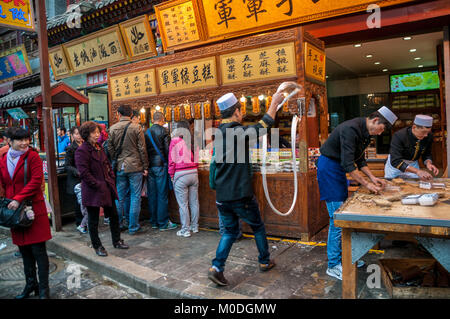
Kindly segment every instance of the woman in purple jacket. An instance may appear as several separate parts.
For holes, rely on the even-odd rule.
[[[118,215],[115,207],[114,200],[118,198],[115,183],[115,176],[107,157],[103,149],[98,143],[100,132],[98,124],[92,121],[87,121],[80,128],[80,134],[85,142],[76,150],[75,158],[75,162],[80,175],[82,190],[82,204],[88,209],[88,227],[91,240],[94,249],[97,255],[104,257],[108,255],[99,238],[98,234],[99,212],[102,206],[104,210],[105,216],[110,218],[110,227],[113,246],[119,249],[126,249],[130,248],[120,238],[120,229],[118,219]]]

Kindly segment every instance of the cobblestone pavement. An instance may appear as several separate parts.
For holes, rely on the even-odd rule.
[[[49,280],[51,296],[52,299],[153,299],[133,289],[119,284],[111,279],[100,275],[81,265],[65,259],[48,251],[50,263],[50,276]],[[12,299],[17,295],[21,293],[25,284],[22,257],[14,255],[18,252],[17,246],[13,245],[10,237],[4,235],[0,235],[0,299]],[[38,298],[33,295],[32,299]]]

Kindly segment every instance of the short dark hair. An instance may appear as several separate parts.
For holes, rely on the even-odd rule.
[[[165,117],[163,113],[158,111],[154,113],[153,116],[153,122],[157,122],[165,119]]]
[[[120,107],[119,105],[118,111],[122,116],[131,117],[132,113],[132,109],[130,105],[121,105]]]
[[[88,121],[84,123],[81,126],[79,130],[81,136],[84,141],[88,141],[88,139],[91,133],[95,132],[96,129],[100,129],[97,123],[93,121]]]
[[[234,113],[237,108],[240,108],[240,102],[237,102],[232,106],[224,110],[221,110],[220,112],[222,119],[226,119],[232,117]]]
[[[29,131],[21,127],[9,127],[6,132],[6,136],[12,140],[17,140],[30,139],[31,136]]]
[[[385,125],[385,129],[388,130],[392,128],[392,126],[390,122],[380,113],[377,111],[376,111],[372,113],[368,116],[369,120],[376,118],[379,118],[379,124],[383,124]]]
[[[62,131],[64,131],[65,134],[67,131],[65,127],[62,126],[58,128]]]
[[[5,130],[1,130],[0,133],[0,137],[8,137],[7,134],[7,129]]]
[[[77,129],[79,132],[79,126],[74,126],[72,127],[71,128],[69,132],[70,132],[70,135],[73,135]]]
[[[133,110],[132,113],[131,118],[138,117],[139,117],[139,112],[135,110]]]

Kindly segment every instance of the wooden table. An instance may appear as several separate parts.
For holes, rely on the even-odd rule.
[[[428,207],[417,205],[402,205],[399,201],[393,202],[391,207],[383,208],[374,204],[360,203],[362,196],[368,197],[362,188],[346,201],[338,211],[334,214],[335,226],[342,228],[342,263],[343,271],[342,294],[343,298],[357,298],[357,282],[356,261],[362,257],[375,245],[386,236],[398,239],[415,239],[425,248],[450,272],[450,179],[440,179],[447,184],[446,190],[423,190],[416,187],[416,193],[439,191],[445,194],[434,207]],[[401,193],[410,193],[411,186],[402,187]]]

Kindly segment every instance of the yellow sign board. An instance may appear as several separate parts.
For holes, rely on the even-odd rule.
[[[70,67],[73,70],[74,74],[83,73],[104,69],[108,66],[120,63],[121,62],[126,62],[126,53],[124,45],[121,37],[118,25],[110,28],[97,32],[89,36],[75,40],[63,45]]]
[[[49,50],[49,61],[53,71],[55,78],[59,78],[59,77],[70,73],[71,71],[69,68],[69,66],[63,49],[61,45],[56,47]]]
[[[0,0],[0,26],[3,26],[15,29],[34,30],[34,25],[33,23],[34,19],[33,15],[33,11],[30,0]]]
[[[135,19],[119,24],[128,50],[129,56],[133,59],[140,59],[146,57],[153,56],[157,54],[156,47],[153,35],[151,31],[148,15],[144,15]]]
[[[323,51],[316,48],[309,43],[305,42],[305,50],[304,54],[305,68],[305,73],[306,77],[309,77],[322,82],[326,82],[325,81],[326,72],[325,74],[326,56]]]
[[[295,46],[293,42],[289,43],[265,47],[241,52],[236,52],[220,56],[220,63],[222,79],[222,84],[231,84],[241,82],[255,81],[283,77],[296,76]]]
[[[200,26],[199,13],[197,5],[197,0],[177,0],[169,3],[165,3],[155,6],[155,11],[158,23],[158,26],[162,37],[162,41],[165,51],[171,48],[203,40],[203,35]]]
[[[191,61],[184,63],[163,67],[157,69],[157,74],[161,93],[191,89],[213,87],[218,85],[216,68],[215,57],[208,57],[208,58]]]
[[[304,22],[318,20],[351,13],[367,11],[367,7],[371,4],[376,4],[381,7],[395,5],[401,3],[410,2],[415,0],[347,0],[343,1],[331,0],[200,0],[207,26],[207,35],[209,38],[222,37],[230,37],[263,31],[284,26],[293,25]]]
[[[110,81],[111,91],[111,96],[113,101],[140,97],[147,96],[156,95],[155,69],[150,69],[148,70],[142,71],[119,76],[111,77]]]

